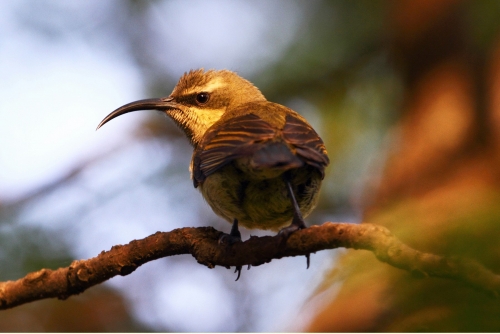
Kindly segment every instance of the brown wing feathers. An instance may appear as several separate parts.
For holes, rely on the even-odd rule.
[[[320,171],[324,178],[324,169],[329,163],[329,159],[327,155],[326,149],[322,140],[311,126],[297,118],[287,114],[285,125],[283,131],[283,136],[286,142],[294,146],[296,150],[296,154],[302,158],[303,158],[306,163],[315,167]]]
[[[297,157],[304,162],[317,168],[323,175],[325,167],[329,162],[323,142],[310,126],[294,116],[287,115],[283,130],[277,129],[254,114],[247,114],[230,119],[226,122],[217,125],[208,130],[199,147],[195,150],[193,160],[193,175],[195,187],[208,176],[232,161],[242,157],[255,155],[256,162],[262,161],[262,165],[274,163],[278,164],[282,161],[298,167],[302,164]],[[272,144],[264,143],[273,140]]]
[[[275,136],[275,130],[269,124],[253,114],[249,114],[233,118],[228,121],[213,127],[209,129],[202,142],[199,147],[195,150],[193,162],[194,162],[193,171],[195,181],[202,182],[206,177],[225,165],[238,158],[252,154],[257,143],[271,139]]]

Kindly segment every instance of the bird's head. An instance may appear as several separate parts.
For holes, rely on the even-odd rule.
[[[166,113],[185,133],[195,148],[207,130],[212,125],[228,110],[233,109],[246,103],[266,100],[258,88],[248,81],[235,73],[227,70],[217,71],[213,70],[205,71],[201,69],[185,73],[180,79],[170,96],[163,98],[145,99],[129,103],[115,110],[103,119],[96,129],[98,129],[112,119],[129,112],[140,110],[158,110]]]

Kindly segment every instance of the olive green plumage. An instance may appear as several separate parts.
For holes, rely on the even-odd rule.
[[[306,120],[296,112],[279,104],[269,102],[253,84],[230,71],[209,71],[197,70],[184,74],[169,97],[136,101],[119,108],[106,117],[99,126],[124,113],[144,109],[156,109],[165,112],[184,131],[194,148],[190,169],[193,181],[215,213],[230,222],[236,221],[248,228],[277,230],[293,222],[293,217],[307,216],[316,205],[325,167],[330,163],[322,140]],[[300,212],[296,214],[286,182],[291,184]]]

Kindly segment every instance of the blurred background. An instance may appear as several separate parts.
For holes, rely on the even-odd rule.
[[[158,113],[143,111],[120,117],[96,132],[97,123],[113,109],[137,99],[168,96],[180,76],[189,69],[232,69],[256,84],[268,99],[288,106],[305,116],[324,139],[332,163],[327,170],[319,206],[306,222],[317,225],[326,221],[369,222],[385,225],[406,244],[426,252],[475,259],[498,274],[500,270],[500,21],[500,1],[423,0],[419,1],[276,1],[104,1],[0,1],[0,280],[15,280],[35,270],[68,266],[72,260],[94,257],[103,250],[162,231],[189,226],[212,226],[227,233],[231,226],[214,215],[190,181],[188,167],[192,151],[186,139],[170,120]],[[66,301],[43,300],[0,312],[0,331],[500,331],[500,302],[459,282],[432,278],[420,278],[376,260],[371,252],[340,249],[313,254],[308,271],[303,257],[277,260],[244,272],[237,283],[233,271],[218,267],[212,270],[197,264],[191,256],[178,256],[148,263],[127,277],[117,277]],[[244,239],[267,232],[242,230]]]

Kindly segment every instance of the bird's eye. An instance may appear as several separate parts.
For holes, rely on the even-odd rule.
[[[201,105],[206,104],[208,101],[210,96],[209,93],[205,92],[202,92],[196,95],[196,102]]]

